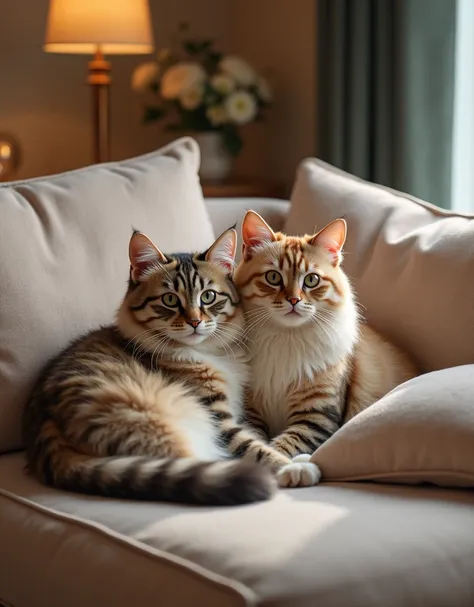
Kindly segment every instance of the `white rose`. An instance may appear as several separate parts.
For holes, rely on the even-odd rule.
[[[226,74],[217,74],[212,78],[210,83],[213,89],[222,95],[227,95],[233,91],[236,87],[236,83],[234,79],[230,76]]]
[[[197,108],[201,103],[203,98],[203,88],[202,84],[197,84],[185,90],[179,97],[180,102],[183,108],[189,110],[193,110]]]
[[[193,63],[181,63],[170,67],[164,74],[161,83],[161,93],[164,99],[175,99],[181,95],[187,90],[197,85],[202,84],[206,77],[205,71],[199,64]]]
[[[245,91],[236,91],[227,97],[225,101],[225,106],[229,119],[236,124],[241,125],[245,124],[251,121],[255,118],[257,110],[257,104],[254,96]]]
[[[213,126],[218,126],[223,124],[227,121],[228,115],[227,117],[227,112],[224,105],[215,105],[209,107],[206,111],[206,115],[209,120]]]
[[[138,93],[144,93],[153,83],[157,81],[159,73],[159,67],[157,63],[150,61],[137,66],[132,75],[132,89]]]
[[[258,94],[262,100],[266,103],[271,103],[273,99],[273,96],[271,88],[267,80],[262,77],[258,77],[256,84]]]
[[[257,76],[255,71],[246,61],[239,57],[235,56],[226,56],[221,61],[219,65],[220,70],[234,78],[237,83],[244,86],[251,86],[255,81]]]

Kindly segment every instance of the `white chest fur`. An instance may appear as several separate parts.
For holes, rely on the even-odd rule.
[[[304,381],[316,382],[318,373],[348,354],[352,350],[357,334],[357,323],[355,316],[346,325],[342,322],[337,331],[323,332],[311,324],[293,328],[284,328],[268,323],[258,331],[258,335],[249,335],[253,341],[251,357],[251,385],[254,405],[268,426],[271,436],[277,435],[287,427],[288,407],[288,396]]]
[[[229,397],[229,406],[234,419],[238,420],[242,413],[244,389],[249,380],[248,375],[248,367],[244,360],[238,357],[226,356],[219,356],[214,354],[199,352],[190,348],[183,349],[177,353],[177,358],[191,359],[206,364],[211,368],[217,371],[224,380],[227,386],[226,392]],[[193,412],[189,411],[187,415],[180,421],[180,426],[190,442],[194,453],[199,459],[208,460],[221,459],[230,455],[218,445],[218,435],[215,422],[209,412],[203,410],[202,405],[196,404]]]

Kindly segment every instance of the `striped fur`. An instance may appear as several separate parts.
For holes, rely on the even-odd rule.
[[[416,375],[416,369],[407,356],[368,327],[360,323],[355,299],[348,280],[340,266],[347,227],[343,220],[337,220],[314,236],[294,237],[275,232],[255,213],[249,210],[243,222],[243,259],[235,274],[235,283],[241,295],[247,318],[247,331],[252,342],[251,363],[252,368],[251,395],[248,399],[247,418],[277,451],[292,458],[312,453],[336,431],[346,420],[373,403],[396,386]]]
[[[92,332],[74,342],[50,362],[43,371],[24,414],[23,425],[29,470],[45,483],[62,489],[112,497],[222,505],[252,502],[270,498],[276,485],[271,472],[290,464],[290,459],[278,453],[241,424],[243,394],[248,378],[246,344],[242,337],[243,315],[232,279],[231,259],[235,253],[236,233],[229,229],[203,254],[163,254],[143,234],[135,233],[130,242],[130,281],[128,291],[118,311],[116,324]],[[252,460],[228,459],[232,456]],[[256,461],[269,464],[261,467]]]

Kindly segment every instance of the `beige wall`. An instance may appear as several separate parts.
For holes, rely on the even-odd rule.
[[[297,165],[304,156],[314,155],[316,142],[315,108],[316,46],[316,0],[238,0],[234,8],[235,14],[233,35],[235,44],[240,53],[259,67],[266,68],[274,85],[276,103],[264,124],[256,124],[248,127],[248,146],[237,167],[240,171],[251,174],[256,166],[260,174],[292,182]]]
[[[223,49],[238,52],[268,72],[275,84],[276,104],[267,123],[263,125],[253,125],[244,133],[248,144],[236,168],[242,173],[275,176],[291,181],[297,163],[302,157],[314,153],[315,139],[314,111],[315,105],[315,0],[175,0],[171,2],[151,1],[156,46],[164,45],[180,20],[188,20],[197,33],[215,37]],[[0,99],[0,131],[12,131],[20,140],[24,157],[19,178],[57,172],[90,163],[90,135],[89,92],[85,83],[87,56],[45,54],[42,48],[48,0],[11,0],[3,3],[0,29],[0,72],[2,80]],[[115,160],[150,150],[169,140],[170,136],[162,133],[158,125],[141,126],[139,103],[129,87],[131,71],[143,58],[130,57],[113,57],[112,115],[112,155]]]

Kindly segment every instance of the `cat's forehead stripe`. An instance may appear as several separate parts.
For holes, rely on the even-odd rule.
[[[300,271],[307,270],[309,266],[308,260],[305,257],[301,241],[291,239],[284,244],[283,254],[280,258],[281,267],[283,270],[286,261],[288,265],[288,269],[295,275]]]

